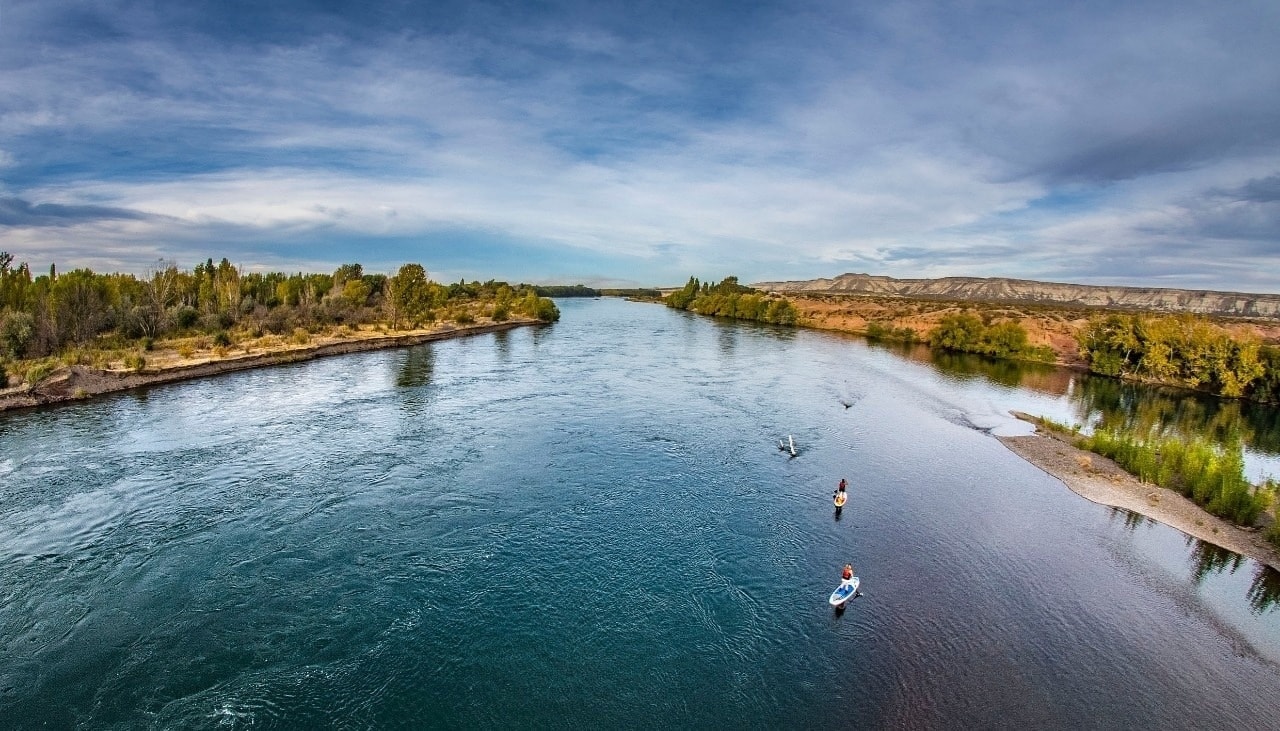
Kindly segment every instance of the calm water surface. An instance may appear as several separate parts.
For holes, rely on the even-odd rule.
[[[1280,581],[1256,564],[1130,514],[1091,504],[1003,448],[989,433],[1017,431],[1010,408],[1071,417],[1076,388],[1039,387],[921,362],[844,337],[707,320],[656,306],[609,300],[563,300],[561,323],[409,349],[347,356],[181,384],[52,409],[0,416],[0,726],[117,728],[514,727],[1275,728],[1280,724]],[[838,614],[825,603],[845,561],[857,565],[865,593]],[[853,494],[840,520],[831,513],[831,491],[844,476]],[[776,447],[789,434],[800,450],[794,459]]]

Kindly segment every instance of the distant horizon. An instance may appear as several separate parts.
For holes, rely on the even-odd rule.
[[[713,284],[736,275],[732,273],[703,276],[691,274],[685,276],[676,284],[617,284],[562,280],[537,281],[528,277],[503,277],[493,276],[441,278],[432,272],[426,262],[402,262],[386,271],[369,269],[361,261],[345,261],[328,269],[284,268],[261,268],[247,269],[234,262],[230,262],[240,273],[330,274],[344,264],[360,264],[366,274],[394,275],[401,264],[414,263],[423,265],[430,279],[439,283],[450,283],[462,280],[467,282],[492,280],[543,287],[566,287],[581,286],[593,289],[635,289],[678,290],[686,284],[690,277]],[[836,280],[846,276],[862,276],[898,280],[917,280],[968,279],[1025,281],[1043,284],[1056,284],[1073,286],[1171,290],[1280,297],[1280,291],[1274,292],[1160,285],[1128,284],[1097,284],[1085,282],[1026,278],[997,275],[944,275],[932,277],[914,276],[898,276],[865,272],[846,271],[839,274],[790,279],[761,278],[748,281],[738,275],[739,282],[747,287],[763,284],[783,284],[824,280]],[[49,266],[37,267],[15,256],[13,267],[26,263],[33,277],[49,274]],[[137,277],[145,276],[145,271],[94,271],[99,274],[128,274]],[[206,257],[186,267],[180,262],[172,262],[181,270],[190,270],[208,261],[211,257]],[[58,266],[56,271],[61,274],[79,267],[69,269]],[[213,257],[215,263],[224,257]]]
[[[308,0],[139,3],[129,0],[0,0],[0,248],[33,267],[140,273],[159,260],[192,263],[222,256],[248,271],[331,271],[354,260],[376,273],[417,261],[443,281],[490,279],[630,289],[720,271],[747,281],[804,281],[857,270],[898,278],[995,277],[1087,285],[1280,294],[1280,6],[1267,0],[1204,5],[1133,0],[1091,5],[997,1],[965,6],[933,0],[878,3],[822,0],[728,3],[442,0],[435,2]]]

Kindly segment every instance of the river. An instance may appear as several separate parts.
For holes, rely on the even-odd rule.
[[[1006,414],[1011,407],[1071,422],[1106,406],[1105,386],[1065,371],[986,372],[969,361],[946,363],[832,334],[714,320],[653,305],[606,300],[561,300],[559,324],[227,375],[0,417],[0,726],[123,728],[739,727],[752,728],[1275,728],[1280,725],[1280,583],[1272,571],[1147,520],[1085,501],[990,436],[1026,428]],[[839,613],[825,602],[845,562],[855,563],[864,592]],[[1255,465],[1272,461],[1263,412],[1249,432]],[[841,476],[850,481],[850,502],[837,519],[830,498]],[[777,448],[791,436],[798,454]]]

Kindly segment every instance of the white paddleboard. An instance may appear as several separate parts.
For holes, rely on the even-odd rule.
[[[859,577],[855,576],[847,583],[843,582],[831,595],[828,602],[833,606],[840,606],[846,602],[855,595],[860,583]]]

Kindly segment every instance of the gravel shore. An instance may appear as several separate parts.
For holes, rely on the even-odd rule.
[[[0,390],[0,411],[32,407],[87,398],[142,387],[212,376],[225,373],[307,360],[334,355],[415,345],[431,341],[463,337],[537,324],[537,321],[521,319],[498,323],[489,323],[467,326],[441,325],[428,329],[390,333],[362,331],[319,339],[305,344],[284,344],[266,351],[216,357],[206,356],[167,362],[162,361],[139,370],[109,370],[80,365],[60,368],[34,385]]]

